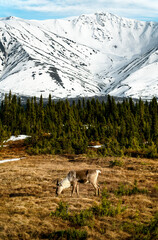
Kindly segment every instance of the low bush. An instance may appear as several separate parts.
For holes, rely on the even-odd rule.
[[[74,226],[87,226],[92,227],[94,225],[93,218],[94,218],[93,213],[90,209],[85,209],[87,210],[83,210],[79,213],[75,213],[75,214],[70,216],[69,219],[69,220],[73,225]]]
[[[121,207],[121,202],[116,205],[118,206],[113,206],[109,200],[104,197],[102,200],[101,204],[96,204],[96,203],[93,205],[91,209],[94,215],[97,216],[109,216],[113,217],[117,215],[118,214],[122,213],[126,208],[125,207]]]
[[[77,213],[70,215],[68,211],[68,207],[67,203],[59,202],[59,206],[57,208],[54,212],[51,212],[51,216],[54,216],[62,218],[64,220],[69,220],[72,225],[75,226],[87,226],[92,227],[93,225],[93,215],[92,211],[88,209],[84,210],[83,210],[79,213]]]
[[[123,196],[125,195],[130,196],[136,194],[144,194],[148,193],[148,190],[146,189],[142,189],[138,188],[137,183],[136,179],[132,188],[130,188],[127,186],[123,184],[120,184],[117,190],[114,191],[115,195],[119,196]]]
[[[116,160],[110,161],[110,167],[118,166],[121,167],[124,165],[123,161],[115,159]]]
[[[48,236],[48,239],[59,240],[86,240],[88,237],[87,231],[83,230],[85,231],[73,229],[68,229],[66,230],[62,230],[53,232],[53,233]]]
[[[69,220],[69,216],[70,218],[68,211],[68,207],[67,203],[65,203],[61,201],[60,201],[58,206],[54,212],[51,212],[51,216],[54,216],[62,218],[64,220]]]
[[[158,157],[157,149],[156,144],[155,145],[153,141],[148,147],[147,150],[146,156],[149,158],[154,158]]]
[[[156,212],[155,216],[149,222],[145,224],[141,224],[131,223],[127,222],[123,224],[123,230],[129,233],[130,235],[131,236],[127,239],[132,240],[151,240],[158,239],[158,212]]]

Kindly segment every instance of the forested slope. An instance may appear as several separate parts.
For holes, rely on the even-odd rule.
[[[85,101],[84,99],[75,103],[70,104],[67,100],[55,102],[51,100],[51,96],[49,96],[47,104],[43,104],[42,95],[38,103],[35,98],[29,99],[24,107],[21,103],[21,99],[10,93],[8,97],[7,94],[1,104],[0,115],[0,138],[1,142],[10,135],[25,134],[33,136],[27,139],[28,151],[32,153],[84,153],[90,150],[89,145],[102,144],[102,148],[97,150],[100,154],[107,155],[121,155],[126,153],[130,153],[134,155],[140,154],[152,157],[157,155],[158,141],[158,105],[156,99],[154,98],[149,102],[143,102],[141,99],[135,103],[132,99],[126,99],[121,102],[116,102],[113,97],[108,96],[107,102],[100,102],[94,99]]]

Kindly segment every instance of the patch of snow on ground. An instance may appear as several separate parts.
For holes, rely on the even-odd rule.
[[[31,136],[23,135],[19,135],[17,136],[12,136],[7,140],[4,142],[14,141],[23,140]]]
[[[100,148],[104,146],[105,145],[95,145],[93,146],[89,146],[87,147],[96,148]]]
[[[0,164],[3,163],[15,161],[18,161],[22,159],[20,158],[16,158],[14,159],[10,159],[0,160]]]

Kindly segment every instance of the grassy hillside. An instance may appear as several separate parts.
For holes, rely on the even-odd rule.
[[[24,157],[19,161],[0,164],[0,239],[4,240],[15,239],[97,239],[99,240],[104,239],[108,240],[115,239],[156,239],[158,232],[157,226],[158,216],[156,213],[158,210],[158,177],[157,173],[158,169],[158,163],[157,159],[153,160],[139,158],[93,157],[82,155],[48,155],[30,156],[25,153],[25,149],[21,143],[17,142],[2,150],[0,153],[0,160],[9,158],[20,157]],[[92,186],[88,184],[84,185],[80,184],[80,195],[79,199],[75,194],[71,199],[70,194],[70,189],[66,190],[59,198],[55,196],[56,179],[65,177],[69,170],[78,170],[83,168],[100,169],[102,173],[99,177],[99,182],[101,189],[101,196],[95,198]]]

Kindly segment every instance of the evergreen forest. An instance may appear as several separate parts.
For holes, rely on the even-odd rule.
[[[82,100],[74,101],[70,104],[69,100],[60,100],[56,102],[52,100],[51,95],[49,95],[46,105],[43,102],[42,94],[38,102],[35,96],[34,98],[28,99],[24,106],[21,102],[21,98],[11,94],[11,91],[8,95],[6,94],[0,106],[0,145],[2,145],[4,140],[13,135],[25,134],[31,136],[25,140],[28,153],[33,154],[44,154],[48,153],[53,154],[73,154],[90,153],[95,152],[103,156],[118,156],[127,155],[134,156],[157,157],[158,143],[158,105],[156,97],[149,101],[143,101],[140,99],[135,102],[130,98],[117,101],[112,97],[108,96],[107,101],[100,101],[93,98],[90,100]],[[93,149],[91,146],[97,144],[101,144],[102,148]]]

